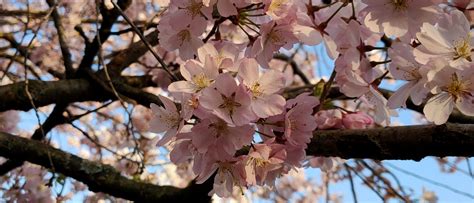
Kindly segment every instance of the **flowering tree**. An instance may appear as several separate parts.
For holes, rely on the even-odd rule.
[[[306,194],[302,201],[313,201],[321,196],[329,199],[328,181],[351,180],[357,176],[384,201],[393,198],[409,202],[416,198],[391,182],[398,181],[380,160],[408,159],[419,160],[427,156],[457,156],[456,164],[474,155],[474,36],[471,30],[474,19],[474,4],[467,0],[353,0],[331,1],[303,0],[181,0],[133,1],[129,0],[79,1],[21,1],[3,1],[0,7],[0,147],[2,183],[2,198],[9,200],[51,202],[71,199],[79,192],[89,190],[96,193],[85,195],[90,202],[104,199],[150,201],[209,201],[212,195],[222,198],[240,198],[244,194],[280,201],[289,201],[297,190]],[[313,185],[301,175],[303,167],[318,167],[327,174],[324,185]],[[393,121],[398,108],[411,109],[418,125],[405,127]],[[443,166],[450,162],[438,158]]]

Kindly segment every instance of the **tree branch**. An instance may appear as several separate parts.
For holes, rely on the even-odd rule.
[[[64,28],[62,24],[61,17],[55,5],[56,4],[55,0],[47,0],[48,5],[53,9],[51,16],[52,16],[57,32],[60,46],[60,47],[62,54],[65,67],[66,77],[69,78],[72,76],[74,71],[71,58],[71,54],[69,50],[69,47],[66,41],[66,39],[64,33]]]
[[[283,54],[276,54],[272,57],[275,59],[277,59],[289,63],[294,73],[300,77],[305,84],[311,84],[310,80],[306,77],[306,76],[301,70],[298,66],[296,62],[290,57],[287,56]]]
[[[40,107],[56,103],[68,103],[88,101],[106,101],[111,99],[115,99],[115,97],[94,86],[91,82],[85,79],[66,79],[68,80],[52,81],[47,81],[29,80],[29,91],[36,106]],[[32,108],[31,103],[25,91],[25,82],[19,82],[17,83],[1,86],[0,87],[0,112],[8,110],[20,110],[27,111]],[[133,87],[140,88],[152,86],[156,86],[151,79],[151,76],[129,76],[127,77],[123,77],[123,83]]]
[[[16,159],[20,159],[48,168],[54,167],[55,172],[58,172],[82,182],[88,186],[91,191],[98,192],[103,192],[117,197],[135,201],[148,202],[209,202],[210,198],[207,194],[212,188],[212,179],[201,185],[197,185],[192,182],[187,188],[183,189],[170,186],[159,186],[129,179],[121,175],[119,171],[108,165],[86,160],[71,154],[61,151],[41,142],[11,135],[9,134],[0,132],[0,155],[9,158]]]
[[[457,156],[474,157],[474,124],[452,124],[448,123],[446,124],[437,126],[433,125],[407,126],[356,130],[331,130],[315,131],[312,139],[306,151],[308,155],[341,157],[346,159],[351,158],[367,158],[380,160],[395,159],[409,159],[418,161],[427,156],[435,156],[439,157],[452,156]]]
[[[102,20],[100,29],[99,29],[98,33],[91,43],[86,45],[84,52],[85,54],[79,65],[77,74],[81,75],[88,75],[82,70],[88,69],[92,66],[94,59],[98,52],[100,47],[99,38],[100,42],[104,43],[110,35],[110,31],[112,27],[115,23],[120,14],[116,8],[109,10],[101,3],[100,6],[100,11],[102,15],[103,20]],[[131,0],[118,0],[118,4],[124,11],[131,4]]]

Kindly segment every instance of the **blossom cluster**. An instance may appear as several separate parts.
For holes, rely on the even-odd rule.
[[[222,197],[230,196],[234,189],[257,185],[273,185],[276,178],[295,168],[303,166],[303,161],[308,159],[305,152],[315,130],[334,129],[357,129],[390,124],[390,117],[396,115],[395,108],[405,107],[408,96],[415,105],[424,104],[424,113],[427,119],[437,124],[444,124],[455,107],[465,115],[474,116],[474,65],[472,61],[474,44],[469,21],[459,8],[467,9],[474,5],[457,1],[458,7],[447,7],[449,3],[438,0],[377,0],[343,1],[326,4],[309,1],[271,0],[172,0],[158,25],[160,45],[168,51],[178,51],[178,55],[183,61],[179,70],[183,80],[173,82],[165,88],[173,99],[160,95],[163,106],[152,104],[154,116],[150,124],[150,131],[164,134],[157,142],[158,146],[171,145],[170,158],[174,164],[191,162],[198,183],[202,183],[216,172],[213,192]],[[337,109],[324,109],[326,96],[303,93],[289,100],[282,96],[287,85],[283,71],[270,66],[275,53],[283,49],[290,49],[299,43],[309,45],[324,44],[329,57],[336,60],[332,79],[327,82],[336,84],[344,95],[373,106],[374,118],[364,113]],[[387,99],[379,87],[382,80],[387,77],[407,82]],[[310,165],[332,165],[332,160],[319,158],[310,160]],[[383,42],[386,47],[376,47]]]

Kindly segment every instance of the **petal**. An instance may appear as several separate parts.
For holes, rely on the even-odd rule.
[[[293,29],[293,33],[294,32],[296,37],[302,42],[308,45],[316,45],[320,43],[321,43],[322,39],[321,33],[317,30],[311,27],[307,26],[299,25],[295,25]]]
[[[445,123],[448,119],[453,109],[454,104],[453,97],[448,93],[445,92],[438,94],[429,99],[424,108],[423,111],[427,119],[428,120],[433,122],[437,125],[440,125]]]
[[[216,49],[213,44],[207,43],[205,44],[196,51],[198,51],[198,55],[199,61],[204,62],[207,55],[212,55],[210,56],[214,57],[218,55],[218,53]]]
[[[392,109],[399,108],[401,107],[406,108],[406,101],[411,93],[413,88],[416,83],[410,82],[408,82],[408,83],[399,88],[388,100],[388,104],[387,102],[388,107]]]
[[[247,59],[242,59],[241,64],[240,62],[239,70],[238,74],[239,76],[247,86],[251,86],[252,85],[258,80],[259,76],[259,68],[258,64],[254,59],[246,58]]]
[[[265,94],[272,94],[277,92],[284,88],[285,84],[285,79],[284,74],[280,72],[272,69],[265,72],[263,74],[259,79],[260,86],[263,90]]]
[[[230,0],[219,0],[217,3],[217,5],[218,11],[221,16],[226,17],[234,15],[237,15],[237,10]]]
[[[266,117],[277,115],[283,112],[286,102],[284,98],[280,95],[274,94],[266,97],[260,98],[253,100],[252,105],[252,109],[257,116],[261,118],[268,118]]]
[[[158,96],[164,105],[165,108],[168,112],[177,114],[178,112],[178,111],[174,102],[168,98],[164,96],[160,95],[158,95]]]
[[[460,97],[456,103],[456,107],[464,114],[470,116],[474,116],[474,97],[466,95],[462,96],[464,97]]]
[[[178,92],[191,93],[195,93],[197,89],[196,90],[196,86],[192,83],[187,81],[179,81],[171,83],[168,87],[168,90],[171,92]]]

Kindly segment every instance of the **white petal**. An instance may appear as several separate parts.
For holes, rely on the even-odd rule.
[[[428,120],[434,122],[436,125],[440,125],[445,123],[448,119],[453,109],[453,102],[454,104],[453,98],[449,93],[443,92],[429,99],[424,108],[423,111],[427,119]]]

